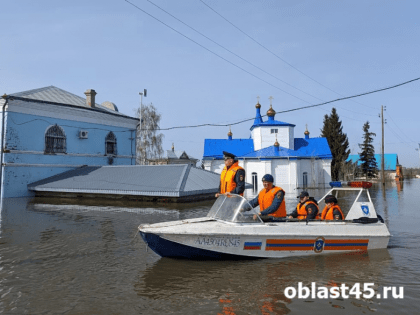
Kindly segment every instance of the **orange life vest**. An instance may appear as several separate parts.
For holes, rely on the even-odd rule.
[[[283,191],[283,193],[285,193],[283,189],[279,187],[274,187],[267,191],[266,190],[265,188],[261,190],[258,197],[258,201],[260,208],[260,212],[261,212],[267,208],[270,207],[274,199],[279,191]],[[286,217],[286,210],[285,201],[284,198],[278,209],[273,213],[269,214],[269,216],[278,217]]]
[[[241,169],[243,170],[243,168],[238,165],[238,162],[235,162],[228,170],[226,166],[225,166],[221,174],[221,178],[220,193],[222,194],[233,191],[236,187],[237,186],[234,180],[235,178],[236,172]],[[243,192],[239,195],[243,196]]]
[[[341,214],[343,221],[344,219],[344,215],[342,211],[338,205],[336,204],[329,209],[328,209],[326,205],[322,212],[321,219],[324,220],[334,220],[334,210],[338,210]]]
[[[306,210],[306,206],[310,204],[314,204],[318,210],[318,212],[315,218],[315,219],[319,219],[319,210],[318,205],[314,202],[310,200],[308,200],[303,204],[299,202],[296,207],[298,216],[296,217],[300,220],[304,220],[306,219],[308,214]]]

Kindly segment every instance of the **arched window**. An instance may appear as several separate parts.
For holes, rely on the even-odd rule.
[[[252,174],[252,180],[253,190],[254,192],[258,191],[258,179],[257,174],[258,173],[254,172]]]
[[[52,126],[46,131],[45,138],[45,153],[66,153],[66,137],[64,132],[62,128],[56,124],[56,125]]]
[[[109,132],[105,140],[105,154],[108,155],[116,155],[117,153],[117,145],[116,138],[113,132]]]
[[[308,174],[309,173],[305,172],[303,174],[303,188],[307,188],[308,182]]]

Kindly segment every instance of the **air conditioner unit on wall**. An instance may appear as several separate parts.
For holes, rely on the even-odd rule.
[[[88,131],[84,130],[79,130],[79,138],[82,139],[87,139],[88,137]]]

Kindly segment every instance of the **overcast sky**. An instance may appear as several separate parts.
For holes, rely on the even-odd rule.
[[[351,154],[358,154],[363,135],[362,126],[368,120],[371,124],[371,130],[376,133],[375,144],[376,153],[380,153],[381,129],[379,114],[381,105],[386,106],[385,153],[397,153],[401,164],[407,167],[418,167],[420,162],[418,150],[420,139],[420,80],[383,92],[317,107],[284,113],[280,112],[391,86],[420,77],[420,1],[365,1],[201,0],[128,0],[92,1],[1,0],[0,5],[2,15],[0,33],[0,92],[9,94],[52,85],[83,97],[86,89],[96,89],[98,103],[109,101],[116,103],[120,112],[133,116],[140,103],[139,92],[148,89],[148,95],[142,103],[153,103],[162,115],[161,128],[211,123],[230,124],[255,116],[255,105],[259,95],[264,115],[269,108],[271,95],[273,107],[278,113],[274,119],[295,124],[295,137],[303,137],[306,123],[312,137],[319,137],[324,115],[336,107],[350,141]],[[203,127],[164,131],[164,149],[170,149],[173,142],[176,150],[184,150],[193,157],[202,159],[205,138],[226,138],[230,127]],[[233,138],[249,138],[252,121],[232,126]]]

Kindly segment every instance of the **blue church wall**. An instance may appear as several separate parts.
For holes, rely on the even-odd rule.
[[[12,112],[8,112],[6,118],[7,132],[6,130],[5,148],[9,150],[29,151],[44,152],[45,146],[45,134],[48,128],[56,124],[61,127],[66,136],[66,153],[105,155],[105,139],[110,130],[115,134],[117,141],[117,152],[118,156],[130,156],[135,155],[135,149],[132,138],[135,132],[122,127],[109,126],[98,124],[86,123],[77,121],[58,119]],[[84,130],[88,131],[88,135],[87,139],[79,139],[79,130]]]
[[[27,184],[85,165],[95,166],[104,165],[135,165],[135,131],[136,121],[130,118],[126,119],[131,128],[114,126],[97,123],[92,123],[67,119],[61,119],[9,111],[5,111],[5,130],[3,160],[4,165],[2,173],[2,198],[32,196],[33,192],[27,190]],[[48,128],[57,124],[64,133],[66,138],[66,148],[65,153],[45,153],[45,136]],[[116,155],[106,155],[106,137],[110,131],[116,136]],[[84,130],[88,132],[87,139],[79,139],[79,130]],[[100,113],[97,122],[103,114]]]
[[[28,184],[42,179],[68,171],[75,168],[75,166],[62,167],[56,166],[47,166],[43,167],[37,166],[14,166],[6,165],[3,169],[2,194],[3,198],[7,198],[27,196],[34,196],[34,193],[28,190],[27,187]]]

